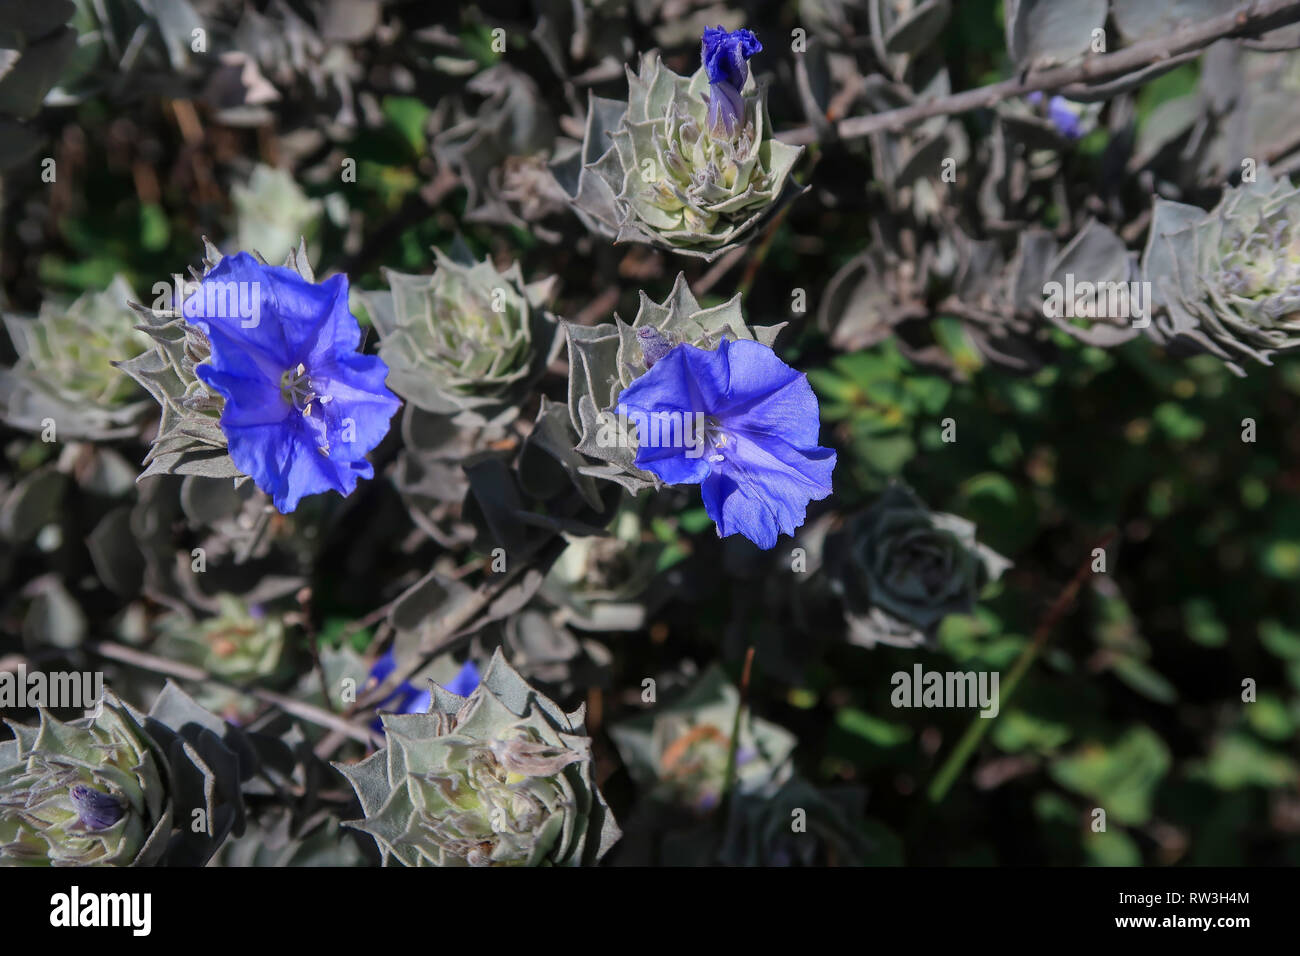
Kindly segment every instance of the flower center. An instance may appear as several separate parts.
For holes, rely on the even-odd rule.
[[[704,421],[704,439],[708,461],[715,463],[720,463],[725,459],[724,451],[732,445],[732,439],[722,427],[722,423],[716,416],[706,415]]]
[[[308,371],[302,362],[295,367],[284,371],[281,378],[280,389],[282,398],[291,406],[300,411],[304,417],[311,418],[313,414],[313,406],[318,403],[321,407],[332,401],[332,396],[320,394],[311,379]],[[327,442],[317,448],[323,456],[328,457],[330,447]]]

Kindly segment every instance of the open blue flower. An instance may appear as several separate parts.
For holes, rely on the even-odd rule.
[[[779,533],[790,534],[804,522],[808,502],[829,496],[836,457],[834,450],[818,446],[819,406],[805,375],[782,362],[770,347],[751,340],[724,341],[712,352],[687,344],[678,345],[620,393],[618,412],[639,425],[636,465],[670,484],[700,483],[705,510],[723,537],[739,532],[764,550],[775,546]],[[639,422],[657,424],[659,442],[648,441]],[[680,435],[679,441],[662,441],[664,433]]]
[[[234,466],[254,480],[281,513],[293,512],[302,497],[331,490],[350,495],[359,479],[373,477],[373,468],[364,456],[382,440],[401,401],[385,385],[388,368],[380,358],[358,353],[362,335],[357,321],[348,308],[348,279],[340,274],[318,284],[309,282],[290,269],[263,265],[246,252],[223,258],[182,306],[182,315],[209,338],[212,356],[195,368],[199,378],[226,399],[220,421]]]
[[[701,58],[710,86],[708,122],[711,131],[716,135],[732,136],[744,122],[744,109],[741,93],[748,76],[748,58],[764,49],[757,37],[748,29],[729,31],[719,26],[705,29],[702,37]]]

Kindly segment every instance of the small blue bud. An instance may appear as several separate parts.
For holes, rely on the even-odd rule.
[[[636,335],[641,348],[644,366],[648,370],[671,351],[672,345],[660,331],[652,326],[644,326],[636,329]]]
[[[77,784],[70,788],[69,794],[77,811],[79,821],[90,830],[102,830],[110,828],[125,815],[125,807],[116,797],[84,784]]]

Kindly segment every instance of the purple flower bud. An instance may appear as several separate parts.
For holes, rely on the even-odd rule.
[[[747,59],[762,50],[762,45],[751,31],[744,29],[731,32],[720,26],[713,28],[706,28],[702,37],[701,57],[710,85],[708,121],[711,130],[715,135],[732,137],[744,122],[741,92],[748,76]]]
[[[77,784],[70,788],[69,794],[77,811],[79,821],[87,828],[93,830],[102,830],[110,828],[124,816],[125,808],[120,800],[109,794],[84,784]]]
[[[636,336],[641,348],[644,366],[648,370],[671,351],[672,345],[660,331],[652,326],[642,326],[636,330]]]

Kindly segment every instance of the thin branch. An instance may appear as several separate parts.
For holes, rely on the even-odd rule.
[[[1032,639],[1015,663],[999,695],[998,714],[1002,713],[1022,678],[1047,642],[1057,625],[1073,604],[1085,581],[1090,577],[1094,552],[1099,548],[1105,550],[1117,534],[1113,530],[1103,535],[1091,548],[1071,580],[1060,593],[1037,627]],[[976,716],[947,759],[936,774],[928,790],[929,799],[934,804],[940,803],[986,733],[997,720]]]
[[[697,281],[692,291],[698,298],[703,296],[732,268],[744,257],[747,251],[747,247],[741,246],[727,252]]]
[[[86,649],[95,654],[144,670],[185,681],[210,683],[247,695],[302,719],[345,735],[362,743],[369,744],[372,736],[367,730],[358,727],[339,715],[327,710],[263,688],[241,686],[214,676],[203,668],[168,659],[118,643],[105,641],[86,644]]]
[[[742,674],[738,692],[737,706],[733,719],[730,738],[728,742],[728,755],[719,802],[723,812],[727,812],[727,798],[734,786],[737,769],[737,754],[742,725],[742,715],[748,703],[748,695],[755,652],[755,648],[752,644],[747,649],[742,670]]]
[[[1184,26],[1170,35],[1141,41],[1113,53],[1087,56],[1078,63],[1031,72],[1018,77],[952,95],[870,115],[844,119],[833,128],[839,139],[857,139],[882,131],[897,131],[935,116],[957,114],[994,106],[1001,101],[1039,91],[1055,91],[1077,84],[1090,85],[1131,74],[1149,66],[1204,49],[1223,38],[1252,37],[1300,21],[1300,0],[1251,0],[1226,13]],[[816,130],[810,124],[778,133],[776,138],[791,144],[807,144],[817,140]]]

